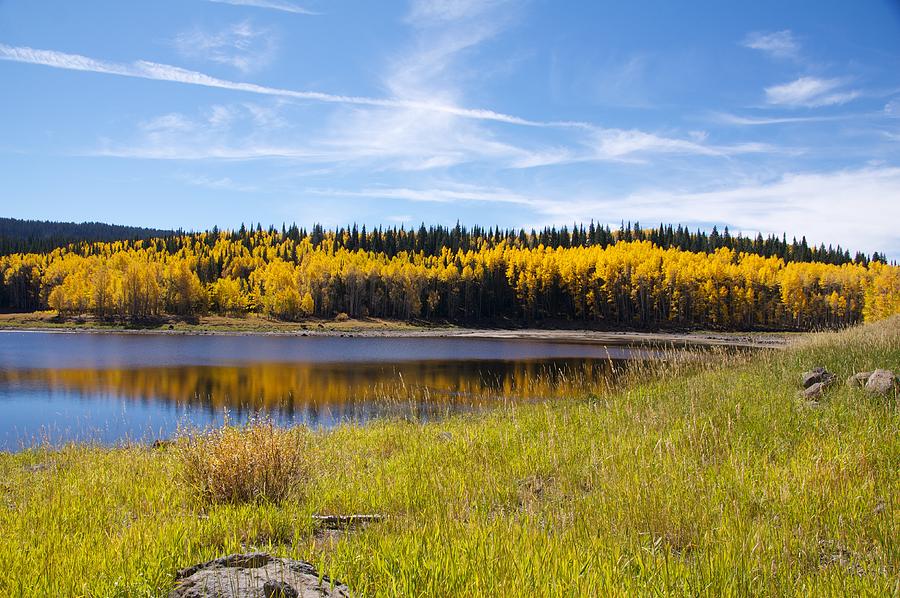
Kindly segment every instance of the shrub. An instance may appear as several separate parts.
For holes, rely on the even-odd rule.
[[[194,434],[183,434],[176,445],[182,468],[183,481],[195,489],[204,500],[215,503],[280,502],[291,494],[300,492],[308,479],[308,460],[310,436],[306,430],[299,428],[284,429],[277,427],[270,419],[253,419],[242,427],[226,426]]]

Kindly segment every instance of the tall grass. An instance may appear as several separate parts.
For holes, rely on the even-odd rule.
[[[896,396],[878,397],[837,384],[815,408],[796,399],[800,371],[820,364],[841,377],[878,367],[900,369],[900,317],[873,325],[810,337],[787,350],[667,362],[623,374],[627,382],[555,402],[517,405],[426,423],[392,420],[311,433],[265,428],[223,431],[171,449],[73,447],[0,455],[0,595],[164,596],[172,585],[176,569],[232,551],[259,549],[308,560],[361,595],[528,595],[855,596],[900,594],[900,412]],[[229,460],[230,448],[270,444],[302,455],[301,492],[271,493],[259,469],[244,486],[243,466]],[[384,521],[325,540],[315,529],[311,514],[385,514]],[[220,480],[216,493],[202,491],[208,477]]]
[[[189,488],[193,489],[201,501],[216,503],[267,502],[278,503],[293,495],[300,497],[309,473],[310,436],[303,428],[279,429],[271,420],[254,418],[240,427],[225,426],[216,429],[203,431],[185,431],[180,434],[172,449],[181,463],[181,480]]]

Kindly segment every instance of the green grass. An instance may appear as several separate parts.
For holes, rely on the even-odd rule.
[[[841,378],[877,367],[900,369],[900,317],[842,332],[814,335],[791,348],[692,364],[659,366],[652,376],[603,395],[536,405],[513,406],[429,424],[382,422],[302,435],[306,461],[302,483],[281,502],[220,503],[206,499],[186,480],[184,450],[79,446],[0,455],[0,595],[165,596],[178,568],[250,547],[308,560],[361,595],[711,595],[900,595],[900,414],[896,397],[876,398],[838,384],[816,408],[796,399],[800,371],[822,364]],[[310,515],[317,514],[382,513],[386,520],[334,539],[316,538]]]

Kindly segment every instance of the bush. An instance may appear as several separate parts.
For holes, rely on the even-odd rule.
[[[182,435],[176,446],[182,466],[183,480],[197,491],[204,500],[215,503],[280,502],[293,493],[299,493],[308,479],[308,460],[310,437],[308,431],[300,428],[285,429],[277,427],[270,419],[255,419],[240,427],[228,426],[200,433]]]
[[[343,312],[339,312],[335,317],[334,320],[337,322],[345,322],[350,320],[350,318],[347,313]]]

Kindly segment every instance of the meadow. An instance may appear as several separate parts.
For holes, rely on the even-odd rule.
[[[745,353],[705,353],[705,359],[674,359],[633,369],[613,384],[588,394],[537,404],[505,404],[495,409],[426,423],[393,419],[318,431],[303,428],[279,429],[263,421],[243,428],[188,432],[178,441],[159,449],[137,444],[112,448],[85,444],[0,454],[0,595],[166,596],[178,569],[228,553],[257,550],[311,561],[319,571],[348,585],[356,595],[710,595],[895,595],[900,593],[900,522],[897,498],[900,487],[900,415],[896,396],[876,397],[838,383],[817,405],[797,398],[801,371],[823,365],[843,379],[856,372],[881,367],[900,370],[900,317],[895,317],[842,331],[807,335],[787,348]],[[382,514],[382,521],[342,533],[317,530],[313,515]]]

